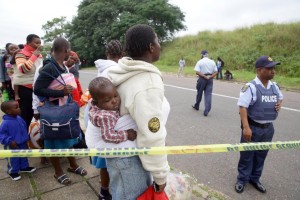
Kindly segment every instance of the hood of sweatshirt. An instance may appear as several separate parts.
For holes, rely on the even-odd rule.
[[[94,62],[98,72],[98,76],[103,73],[103,71],[109,68],[110,67],[115,66],[118,64],[114,61],[110,60],[99,59]]]
[[[111,67],[108,72],[108,76],[116,86],[117,86],[134,76],[141,73],[145,73],[149,72],[159,74],[157,75],[162,76],[161,73],[158,68],[151,64],[144,61],[136,60],[134,60],[128,57],[124,57],[118,61],[118,66]]]

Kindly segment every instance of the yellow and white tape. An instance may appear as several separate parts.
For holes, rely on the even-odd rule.
[[[185,154],[206,153],[229,152],[249,151],[254,150],[272,150],[281,149],[279,150],[288,149],[300,149],[300,139],[299,141],[271,142],[250,143],[228,144],[220,144],[202,145],[180,146],[153,147],[131,148],[110,148],[88,149],[37,149],[15,150],[0,150],[0,157],[4,158],[13,157],[66,157],[79,156],[83,157],[88,156],[113,157],[118,157],[136,155],[151,155],[174,154]]]

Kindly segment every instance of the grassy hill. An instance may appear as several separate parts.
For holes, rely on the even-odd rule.
[[[225,61],[225,69],[236,70],[245,70],[253,72],[255,60],[262,55],[267,55],[272,56],[273,60],[281,62],[281,66],[276,69],[276,74],[288,77],[300,77],[300,22],[295,23],[285,24],[279,24],[271,23],[259,25],[255,25],[249,28],[242,28],[231,31],[221,31],[209,32],[211,31],[200,32],[196,35],[180,37],[173,40],[173,41],[162,44],[162,51],[160,60],[155,65],[162,66],[178,66],[178,62],[181,57],[185,58],[187,66],[193,67],[200,57],[201,50],[206,49],[214,60],[219,56]]]

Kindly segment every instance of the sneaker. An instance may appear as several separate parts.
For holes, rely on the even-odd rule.
[[[21,176],[17,173],[11,173],[13,174],[9,174],[12,180],[16,181],[21,179]]]
[[[28,167],[24,169],[22,169],[20,170],[21,174],[23,172],[29,173],[32,173],[36,171],[36,168],[32,167]]]

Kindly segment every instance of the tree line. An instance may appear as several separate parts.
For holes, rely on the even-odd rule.
[[[70,41],[72,49],[78,53],[82,59],[86,60],[88,64],[92,64],[97,59],[105,57],[105,46],[107,42],[113,39],[117,39],[123,41],[126,30],[131,26],[138,23],[147,24],[154,28],[160,41],[167,41],[173,38],[175,33],[178,31],[187,29],[183,24],[185,16],[182,12],[179,7],[171,4],[166,0],[112,0],[108,1],[104,0],[83,0],[78,7],[78,12],[71,22],[67,22],[64,16],[47,21],[42,27],[45,33],[45,35],[41,38],[46,42],[52,42],[57,37],[65,37]]]

